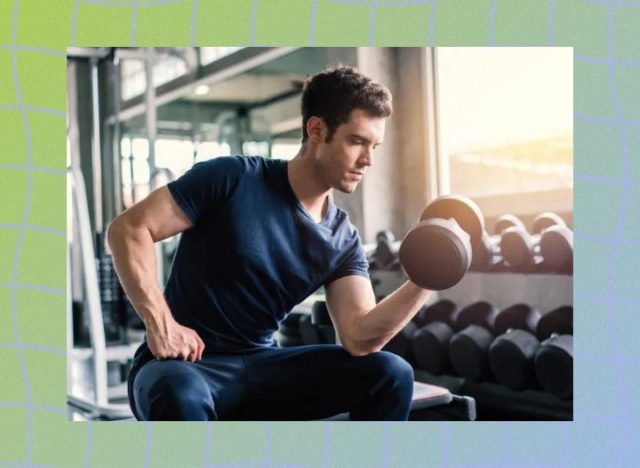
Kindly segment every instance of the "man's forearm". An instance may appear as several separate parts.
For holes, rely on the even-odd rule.
[[[433,292],[419,287],[409,281],[407,281],[395,291],[386,297],[367,313],[359,317],[354,325],[355,331],[354,335],[356,344],[362,354],[378,351],[410,321],[430,297]]]
[[[153,327],[161,330],[166,329],[167,323],[173,319],[157,279],[157,263],[154,242],[148,229],[129,226],[123,223],[114,222],[109,227],[107,239],[114,261],[114,265],[124,290],[136,311],[147,327]]]

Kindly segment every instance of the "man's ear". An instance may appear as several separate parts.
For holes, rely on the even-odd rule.
[[[307,129],[308,137],[312,142],[317,144],[322,143],[327,132],[327,128],[323,120],[319,117],[313,116],[307,122]]]

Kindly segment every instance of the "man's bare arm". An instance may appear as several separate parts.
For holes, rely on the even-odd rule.
[[[409,322],[429,298],[432,292],[421,288],[408,281],[376,305],[374,293],[370,281],[361,276],[354,275],[341,278],[328,285],[326,289],[327,305],[341,342],[346,349],[353,355],[363,355],[378,351]]]
[[[177,323],[173,318],[157,280],[157,265],[154,243],[179,233],[191,227],[192,223],[174,201],[166,186],[154,191],[146,198],[122,213],[110,223],[107,234],[107,241],[114,260],[114,265],[124,290],[136,311],[145,323],[150,350],[158,358],[178,358],[192,360],[200,359],[205,345],[196,332]]]

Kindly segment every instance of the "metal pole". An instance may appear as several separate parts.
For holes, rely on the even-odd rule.
[[[120,120],[116,117],[119,116],[121,96],[121,80],[120,61],[115,57],[113,67],[113,78],[114,90],[113,88],[114,98],[113,107],[116,118],[113,124],[113,174],[114,196],[115,211],[114,215],[118,215],[123,210],[122,193],[122,166]]]
[[[93,184],[94,203],[95,213],[95,222],[96,234],[99,235],[103,232],[103,215],[102,198],[101,153],[99,106],[98,65],[98,59],[92,58],[90,63],[91,65],[92,98],[92,119],[93,123],[92,146],[92,162]],[[98,257],[102,250],[101,245],[97,245]]]
[[[148,147],[148,160],[150,177],[149,184],[150,193],[155,189],[155,175],[156,171],[155,154],[155,142],[157,134],[157,121],[156,92],[153,80],[154,50],[149,47],[146,52],[145,68],[146,76],[146,123]]]

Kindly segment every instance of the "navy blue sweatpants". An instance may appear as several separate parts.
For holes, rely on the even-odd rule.
[[[413,370],[407,362],[394,354],[382,351],[363,356],[354,357],[339,345],[310,345],[286,348],[269,347],[253,349],[240,354],[204,353],[202,360],[193,363],[180,360],[157,360],[152,356],[145,342],[138,351],[129,380],[129,402],[138,420],[310,420],[327,418],[348,411],[352,420],[407,420],[413,391]]]

